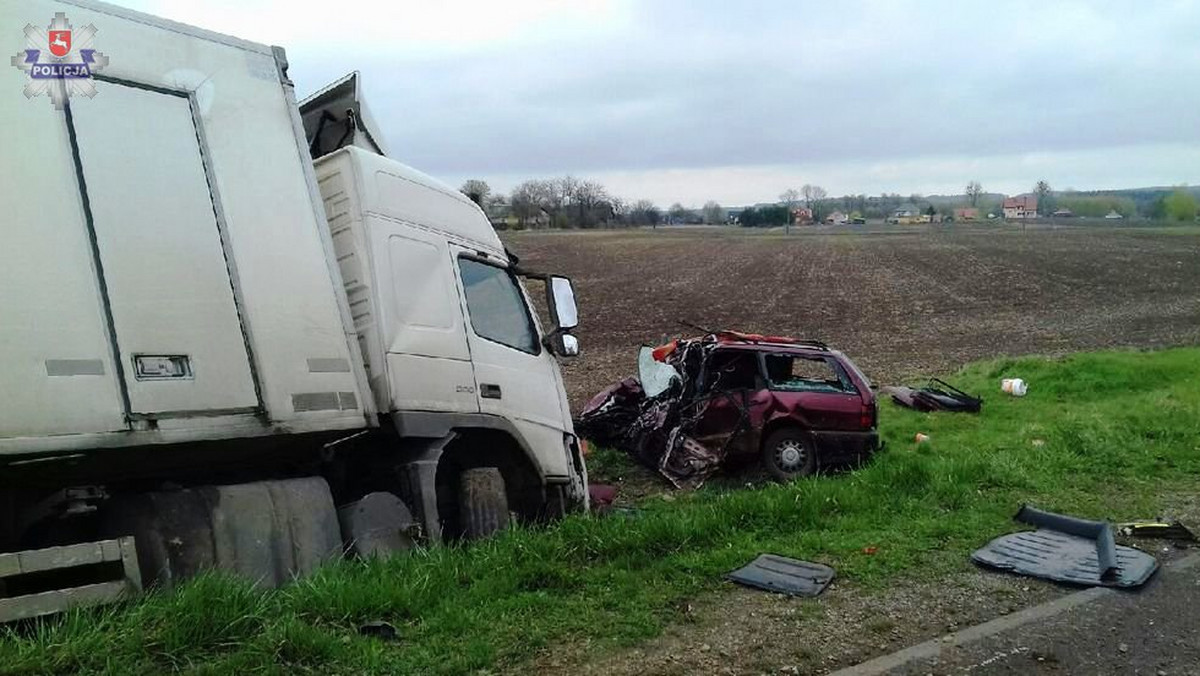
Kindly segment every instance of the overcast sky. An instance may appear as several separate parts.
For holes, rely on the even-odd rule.
[[[300,96],[353,69],[363,72],[366,95],[393,157],[453,184],[478,176],[504,191],[526,178],[570,174],[597,179],[621,196],[696,206],[711,198],[729,206],[775,199],[786,188],[816,182],[836,196],[847,192],[960,193],[968,180],[980,180],[987,191],[1018,193],[1044,177],[1056,188],[1088,189],[1200,182],[1200,3],[1143,0],[1137,2],[853,1],[604,0],[378,1],[342,0],[315,5],[265,0],[115,0],[121,5],[287,49]]]

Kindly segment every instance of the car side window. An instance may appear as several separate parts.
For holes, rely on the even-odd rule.
[[[802,391],[840,393],[857,393],[856,389],[848,378],[835,363],[825,357],[784,354],[768,354],[764,358],[770,388],[779,391]]]
[[[540,350],[536,330],[528,308],[516,280],[510,272],[503,268],[468,258],[460,258],[458,262],[472,328],[478,336],[530,354],[538,354]]]
[[[709,362],[707,380],[704,388],[715,391],[728,391],[746,389],[756,389],[760,387],[759,369],[756,355],[750,352],[742,351],[719,351],[714,354]]]

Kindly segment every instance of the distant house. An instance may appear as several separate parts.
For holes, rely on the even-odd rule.
[[[824,222],[827,224],[839,225],[846,224],[849,219],[845,214],[839,211],[834,211],[826,217]]]
[[[1069,209],[1065,208],[1061,208],[1056,210],[1052,213],[1052,218],[1070,218],[1074,217],[1074,213]]]
[[[495,230],[518,229],[525,227],[537,229],[549,227],[552,219],[546,210],[539,208],[531,215],[526,215],[523,220],[510,205],[499,205],[488,208],[488,217]]]
[[[814,223],[814,217],[812,209],[804,207],[798,207],[792,210],[793,222],[796,225],[804,225]]]
[[[1004,219],[1024,219],[1035,218],[1037,215],[1037,197],[1034,195],[1023,195],[1011,198],[1006,198],[1002,205]]]
[[[956,208],[953,212],[953,217],[954,221],[959,222],[974,221],[979,219],[979,210],[976,208]]]
[[[1104,216],[1105,219],[1112,220],[1118,220],[1123,219],[1122,215],[1114,209]]]

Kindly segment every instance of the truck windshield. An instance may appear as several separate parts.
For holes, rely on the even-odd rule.
[[[532,318],[516,280],[506,269],[469,258],[459,258],[459,266],[472,328],[478,336],[530,354],[538,354],[539,345]]]

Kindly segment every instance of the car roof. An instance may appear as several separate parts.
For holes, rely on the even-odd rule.
[[[717,350],[729,350],[771,352],[789,352],[811,354],[828,354],[837,356],[842,353],[820,344],[816,344],[800,342],[789,343],[773,342],[747,341],[745,342],[729,342],[721,343],[717,346]]]

